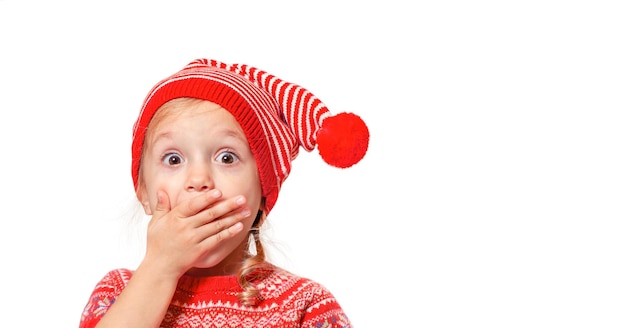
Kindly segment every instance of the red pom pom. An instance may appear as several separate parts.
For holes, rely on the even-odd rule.
[[[347,168],[359,162],[364,156],[368,148],[369,140],[369,131],[364,121],[358,115],[351,113],[340,113],[324,120],[317,136],[317,147],[321,156],[326,163],[339,168]]]

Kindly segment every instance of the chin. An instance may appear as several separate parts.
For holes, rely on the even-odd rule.
[[[191,269],[186,273],[190,275],[201,276],[214,276],[235,275],[238,273],[240,266],[241,261],[234,261],[227,256],[216,256],[216,254],[212,254],[207,257],[197,262],[194,268]]]

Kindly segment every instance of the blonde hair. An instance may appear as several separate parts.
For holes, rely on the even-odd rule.
[[[260,237],[260,228],[265,220],[266,216],[263,210],[259,210],[252,226],[248,234],[248,247],[244,256],[237,274],[237,281],[243,290],[237,296],[240,302],[247,306],[253,306],[259,303],[262,299],[259,291],[254,284],[257,281],[266,277],[272,272],[274,267],[266,261],[266,257],[264,247]],[[190,106],[196,106],[205,100],[184,97],[182,98],[176,98],[165,103],[156,111],[147,128],[141,156],[143,157],[152,136],[153,126],[160,124],[165,118],[182,113],[184,109]],[[142,170],[142,166],[140,162],[138,178],[138,188],[143,185]],[[261,207],[265,208],[265,200],[263,197]],[[253,247],[255,251],[251,251]]]
[[[260,237],[260,227],[263,223],[266,217],[263,211],[260,209],[249,233],[249,239],[252,238],[254,249],[254,255],[250,251],[251,245],[249,244],[247,255],[241,264],[238,274],[238,279],[239,285],[244,289],[237,296],[241,303],[249,306],[253,306],[259,303],[262,299],[259,290],[255,287],[254,282],[262,279],[266,277],[271,273],[273,267],[266,260],[265,250]]]

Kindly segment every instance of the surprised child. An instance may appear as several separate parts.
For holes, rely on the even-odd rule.
[[[97,283],[82,313],[79,327],[351,327],[350,321],[331,292],[319,283],[293,274],[269,262],[260,239],[260,229],[276,202],[282,185],[300,148],[311,151],[317,148],[325,163],[340,168],[347,168],[359,162],[368,150],[369,130],[359,115],[345,112],[333,116],[322,102],[306,89],[251,66],[236,64],[228,65],[215,60],[198,59],[156,84],[146,97],[133,130],[131,172],[137,197],[147,215],[151,216],[147,231],[147,242],[145,255],[135,270],[121,268],[110,271]]]

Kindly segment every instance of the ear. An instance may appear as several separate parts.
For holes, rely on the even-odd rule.
[[[145,187],[144,185],[140,183],[137,188],[136,193],[137,198],[141,204],[143,208],[146,215],[152,215],[152,211],[150,207],[149,196],[148,198],[147,192]]]

